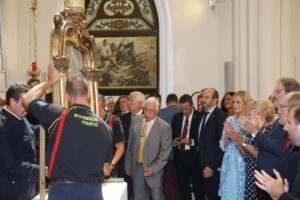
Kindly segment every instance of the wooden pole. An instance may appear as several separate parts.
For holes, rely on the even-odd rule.
[[[45,131],[42,127],[40,130],[40,131],[39,149],[41,150],[39,152],[40,168],[39,187],[40,200],[45,200],[45,186],[46,188],[45,179],[45,173],[46,169],[45,164],[45,142],[46,138],[45,135]]]

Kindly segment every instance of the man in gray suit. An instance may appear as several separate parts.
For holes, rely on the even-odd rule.
[[[154,97],[150,97],[145,102],[144,111],[144,115],[132,117],[129,133],[129,138],[128,145],[125,157],[125,170],[128,175],[132,177],[134,192],[134,200],[163,200],[164,196],[162,186],[163,169],[167,162],[172,146],[172,142],[171,127],[164,121],[157,116],[159,109],[159,102]]]

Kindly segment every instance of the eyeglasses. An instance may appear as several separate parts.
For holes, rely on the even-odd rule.
[[[281,92],[282,91],[284,91],[284,89],[275,89],[273,92],[274,96],[275,95]]]
[[[275,106],[279,109],[285,108],[290,106],[288,105],[283,105],[279,104],[277,106]]]

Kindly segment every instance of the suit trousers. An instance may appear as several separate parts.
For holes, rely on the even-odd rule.
[[[164,200],[164,196],[162,187],[153,188],[149,187],[145,180],[143,166],[142,164],[137,164],[133,167],[132,176],[133,185],[134,195],[134,200]]]
[[[201,173],[200,166],[200,161],[198,162],[195,161],[193,164],[189,164],[187,165],[180,161],[176,164],[177,175],[181,194],[183,200],[190,200],[192,199],[191,192],[191,188],[190,186],[192,182],[192,189],[195,196],[195,199],[199,200],[200,198],[202,185],[200,180],[202,175]]]
[[[201,184],[203,187],[200,192],[200,200],[219,200],[221,199],[219,195],[218,197],[219,182],[220,180],[220,173],[221,172],[218,171],[214,172],[213,176],[209,178],[205,178],[202,176],[200,180],[201,180]]]

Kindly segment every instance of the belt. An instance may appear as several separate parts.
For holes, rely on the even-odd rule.
[[[51,184],[67,184],[82,183],[90,183],[97,182],[101,183],[103,181],[98,180],[82,181],[73,181],[66,179],[55,179],[51,181]]]
[[[67,184],[78,183],[78,182],[67,180],[69,179],[55,179],[50,182],[53,184]]]

